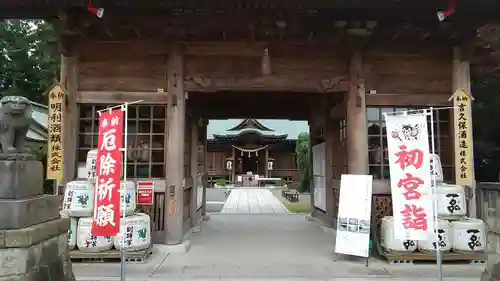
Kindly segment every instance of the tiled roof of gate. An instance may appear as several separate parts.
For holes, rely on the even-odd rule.
[[[303,132],[308,132],[309,129],[307,121],[276,120],[274,119],[257,119],[261,124],[270,129],[275,130],[272,132],[265,132],[266,135],[288,135],[287,139],[293,140],[298,138],[298,135]],[[234,134],[234,131],[227,131],[232,128],[233,128],[242,122],[245,119],[230,119],[226,120],[210,120],[208,125],[207,132],[207,139],[214,139],[214,135],[230,135]]]

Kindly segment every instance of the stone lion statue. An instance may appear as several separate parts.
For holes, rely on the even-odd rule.
[[[1,149],[0,151],[6,154],[25,153],[29,152],[25,146],[25,140],[29,128],[33,110],[31,103],[27,98],[19,96],[7,96],[0,99],[0,145]]]

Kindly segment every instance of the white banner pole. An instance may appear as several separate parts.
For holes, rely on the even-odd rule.
[[[435,233],[434,237],[436,245],[436,260],[438,275],[438,281],[442,281],[442,260],[439,239],[438,234],[439,226],[438,209],[437,194],[436,173],[431,173],[431,187],[432,191],[434,208],[433,215],[434,215]],[[431,133],[431,155],[435,154],[435,144],[434,121],[434,108],[430,107],[429,115],[430,113]]]
[[[123,181],[126,181],[127,177],[127,165],[128,129],[128,105],[135,104],[143,102],[143,100],[139,100],[132,102],[109,107],[104,109],[99,110],[96,112],[100,115],[104,111],[110,111],[113,109],[120,108],[120,110],[124,111],[124,133],[123,131],[124,139],[123,144],[124,147],[119,150],[123,153]],[[121,235],[120,259],[121,261],[120,266],[121,272],[120,277],[120,281],[125,281],[125,256],[124,252],[125,240],[125,232],[122,234],[121,229],[127,229],[120,224],[120,230],[119,235]],[[125,187],[121,192],[120,197],[123,193],[123,198],[121,199],[120,206],[121,215],[119,219],[125,219],[125,210],[126,206],[125,195]],[[121,181],[119,187],[121,189]]]
[[[123,112],[124,110],[124,142],[123,140],[124,148],[122,149],[123,153],[123,180],[126,181],[127,177],[127,159],[128,137],[128,103],[126,103],[120,107]],[[122,221],[119,227],[125,231],[120,231],[122,236],[121,239],[120,255],[121,265],[121,269],[120,280],[125,281],[126,277],[125,276],[125,257],[124,253],[125,241],[125,237],[126,227],[122,225]],[[123,223],[125,217],[126,199],[125,188],[123,188],[122,193],[123,197],[121,201],[121,218],[123,218]],[[121,189],[121,182],[120,187]]]

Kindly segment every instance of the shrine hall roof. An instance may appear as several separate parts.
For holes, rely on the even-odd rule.
[[[237,131],[231,130],[248,120],[256,120],[258,124],[270,130],[254,130],[265,136],[278,136],[287,135],[286,139],[291,140],[298,139],[298,135],[303,132],[309,132],[308,121],[275,120],[273,119],[229,119],[227,120],[210,120],[207,129],[207,139],[214,139],[214,135],[236,135],[246,130],[252,130],[250,129],[244,129]]]

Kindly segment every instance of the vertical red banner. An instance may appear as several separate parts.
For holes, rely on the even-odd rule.
[[[109,111],[102,111],[99,118],[98,151],[96,168],[97,172],[97,178],[94,190],[95,201],[93,222],[91,231],[94,236],[114,236],[118,234],[120,229],[120,196],[119,191],[120,185],[122,157],[122,152],[124,112],[120,109]]]

